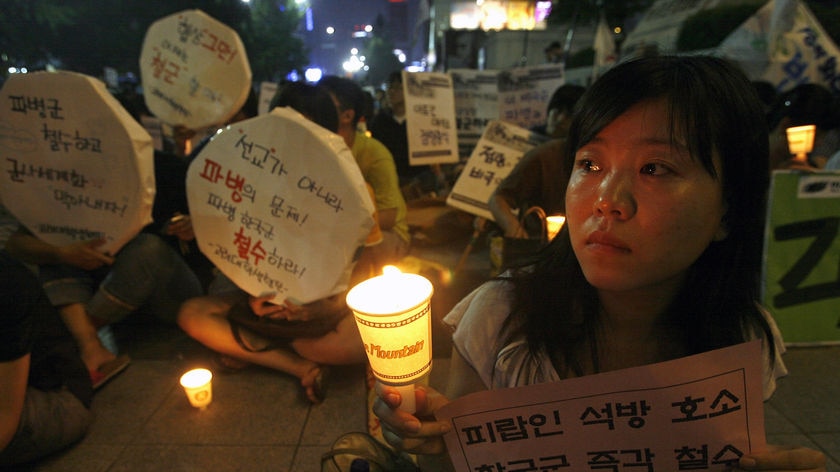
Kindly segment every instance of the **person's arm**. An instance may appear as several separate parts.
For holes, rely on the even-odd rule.
[[[96,250],[107,241],[101,238],[79,242],[62,246],[56,246],[43,241],[24,229],[20,228],[11,235],[6,244],[7,251],[16,258],[25,262],[38,265],[45,264],[62,264],[71,265],[86,270],[92,270],[105,265],[113,264],[113,257],[109,256]]]
[[[30,353],[12,361],[0,362],[0,451],[4,450],[11,441],[17,430],[23,409],[25,394],[27,386],[30,362]]]
[[[498,187],[491,196],[488,202],[488,206],[490,211],[493,216],[495,222],[503,231],[504,236],[512,238],[517,236],[520,233],[521,227],[518,216],[514,213],[515,209],[511,204],[507,195],[500,193]]]
[[[398,409],[402,399],[396,389],[377,383],[377,393],[379,397],[374,404],[374,413],[379,417],[383,430],[383,436],[388,443],[401,450],[420,455],[419,460],[422,470],[453,470],[443,437],[451,428],[448,422],[435,420],[435,412],[453,399],[461,397],[469,393],[487,390],[476,370],[453,348],[451,358],[445,396],[431,387],[418,386],[415,392],[416,411],[413,415]]]

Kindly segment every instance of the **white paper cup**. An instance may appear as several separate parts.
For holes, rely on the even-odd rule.
[[[212,401],[212,373],[206,369],[200,368],[191,370],[183,374],[180,379],[180,383],[184,390],[191,405],[202,410],[206,408]]]
[[[396,272],[372,278],[357,285],[351,289],[346,298],[348,306],[352,309],[374,376],[383,384],[399,387],[403,398],[403,409],[409,411],[414,403],[413,384],[430,372],[432,364],[431,312],[430,305],[433,288],[429,280],[419,275]]]

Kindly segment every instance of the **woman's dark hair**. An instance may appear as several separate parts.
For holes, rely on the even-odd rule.
[[[327,90],[320,86],[301,82],[288,82],[281,85],[270,103],[270,109],[277,107],[289,107],[297,111],[312,121],[332,132],[337,133],[338,127],[338,112],[331,96]]]
[[[761,103],[748,79],[737,67],[722,59],[702,56],[654,56],[630,61],[615,66],[587,89],[577,106],[567,141],[566,168],[571,173],[577,150],[591,141],[606,126],[637,103],[663,98],[668,107],[671,139],[685,142],[692,157],[701,163],[709,174],[721,180],[726,210],[723,222],[729,233],[724,240],[711,243],[689,270],[683,288],[669,307],[664,322],[677,332],[691,355],[745,341],[747,329],[765,335],[773,349],[772,333],[758,306],[764,221],[769,176],[768,163],[768,132]],[[503,343],[524,332],[533,355],[546,351],[560,373],[582,374],[581,348],[592,345],[592,362],[598,371],[597,331],[599,324],[597,291],[586,280],[571,247],[568,230],[564,229],[540,254],[531,268],[516,270],[510,279],[514,287],[514,300]],[[713,158],[720,155],[721,175],[716,172]]]
[[[344,77],[330,75],[322,78],[317,84],[327,89],[330,93],[334,95],[339,104],[341,111],[350,110],[354,111],[353,125],[354,127],[365,114],[365,93],[361,86],[352,80]]]

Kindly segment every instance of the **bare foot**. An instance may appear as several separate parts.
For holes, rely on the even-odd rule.
[[[316,404],[323,402],[325,394],[325,383],[329,368],[325,366],[320,366],[316,364],[313,368],[309,370],[303,378],[301,378],[301,384],[303,387],[307,398],[311,403]]]

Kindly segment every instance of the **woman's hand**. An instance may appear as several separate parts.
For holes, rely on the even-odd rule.
[[[383,437],[391,445],[398,449],[415,454],[442,454],[446,452],[446,447],[442,436],[451,430],[449,422],[434,420],[433,412],[450,402],[447,398],[432,388],[419,385],[415,390],[416,411],[414,415],[398,409],[402,399],[396,389],[377,382],[376,387],[377,398],[373,406],[373,411],[379,419],[383,429]]]
[[[826,459],[824,454],[815,450],[799,446],[780,446],[768,445],[767,451],[747,454],[741,457],[736,467],[732,467],[732,471],[798,471],[825,472]]]
[[[182,241],[190,241],[196,238],[192,225],[190,215],[177,214],[167,222],[163,232],[168,235],[173,235]]]
[[[105,265],[112,265],[115,259],[111,256],[98,251],[98,249],[107,241],[103,238],[98,238],[58,247],[56,250],[59,260],[64,264],[74,266],[86,270],[93,270]]]
[[[286,305],[279,305],[270,302],[275,296],[274,292],[259,297],[249,296],[249,305],[254,314],[260,317],[288,319],[287,313],[288,309]]]

